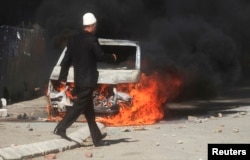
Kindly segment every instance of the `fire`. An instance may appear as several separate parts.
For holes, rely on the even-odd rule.
[[[178,94],[182,84],[182,82],[180,78],[171,74],[162,74],[156,72],[148,75],[142,72],[140,79],[138,83],[120,84],[115,86],[118,91],[125,93],[132,97],[132,102],[119,101],[119,113],[111,116],[106,116],[98,117],[96,120],[105,124],[108,126],[116,126],[137,125],[141,125],[152,124],[157,122],[161,120],[164,116],[164,110],[163,106],[169,99],[173,98]],[[76,97],[71,93],[74,87],[74,83],[69,83],[67,87],[57,82],[53,82],[59,92],[65,91],[66,96],[72,100]],[[65,112],[58,112],[57,108],[53,108],[48,104],[47,109],[49,114],[48,121],[60,121],[65,114]],[[109,96],[109,92],[108,88],[110,85],[105,84],[101,84],[95,92],[99,93],[97,99],[102,100]],[[110,107],[112,105],[107,102],[107,107]]]
[[[46,108],[48,114],[48,118],[47,121],[61,121],[63,117],[64,117],[66,113],[64,112],[59,112],[58,113],[57,108],[52,108],[52,107],[49,103],[48,101],[48,104]],[[74,87],[74,83],[68,83],[67,89],[66,86],[56,81],[54,81],[54,86],[58,86],[55,88],[60,92],[65,90],[65,93],[68,98],[69,96],[69,99],[75,99],[76,97],[76,96],[72,94],[72,91]],[[48,94],[47,97],[49,100]],[[47,90],[46,93],[48,92]]]
[[[106,117],[101,117],[96,120],[110,126],[138,125],[152,124],[157,122],[163,118],[164,116],[163,104],[169,99],[175,97],[178,93],[182,83],[180,79],[169,75],[164,75],[156,72],[150,75],[142,74],[139,83],[133,84],[118,84],[116,89],[130,94],[133,98],[132,106],[128,106],[125,104],[120,104],[120,111],[117,115]]]

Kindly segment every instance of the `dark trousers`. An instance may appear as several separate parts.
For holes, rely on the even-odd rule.
[[[66,132],[66,129],[72,125],[77,119],[79,116],[79,115],[83,113],[85,115],[89,128],[92,139],[94,144],[97,144],[98,142],[101,138],[101,133],[95,121],[95,114],[94,110],[92,94],[93,94],[93,88],[77,88],[76,90],[77,98],[74,102],[74,105],[71,107],[69,107],[64,118],[60,121],[56,127],[57,130],[60,131]]]

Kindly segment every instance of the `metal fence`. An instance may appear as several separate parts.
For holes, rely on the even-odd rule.
[[[0,26],[0,98],[3,97],[10,101],[11,100],[27,99],[32,97],[43,92],[42,86],[46,84],[46,80],[48,79],[48,70],[45,70],[48,60],[48,54],[46,51],[46,40],[45,32],[40,29],[32,29],[20,28],[8,26]]]

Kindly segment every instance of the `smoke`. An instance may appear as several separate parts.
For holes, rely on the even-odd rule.
[[[149,0],[138,0],[134,1],[112,0],[107,1],[97,0],[76,0],[72,1],[68,0],[43,0],[36,14],[37,23],[48,30],[52,40],[57,40],[70,33],[75,31],[81,29],[82,19],[82,15],[86,12],[92,12],[97,16],[98,22],[98,37],[136,40],[140,42],[142,48],[143,66],[143,71],[146,72],[154,70],[173,74],[174,73],[182,76],[184,84],[183,93],[184,97],[192,96],[204,98],[214,96],[224,87],[233,84],[246,75],[249,70],[250,58],[249,52],[250,48],[248,44],[250,39],[250,3],[246,0],[209,0],[174,0],[161,0],[157,1]]]

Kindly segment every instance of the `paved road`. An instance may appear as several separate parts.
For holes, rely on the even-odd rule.
[[[137,126],[109,127],[104,127],[103,130],[109,134],[104,140],[103,146],[98,147],[88,146],[76,146],[72,148],[63,149],[59,147],[48,155],[39,155],[28,159],[39,160],[53,158],[63,160],[73,159],[78,160],[85,159],[89,157],[93,159],[112,160],[122,159],[126,160],[135,159],[146,160],[150,159],[155,160],[207,160],[207,147],[208,143],[250,143],[250,123],[250,101],[248,97],[249,88],[245,87],[238,90],[231,90],[230,94],[219,97],[215,100],[211,101],[193,101],[182,103],[174,103],[166,105],[166,114],[165,119],[158,123],[153,125]],[[52,131],[57,123],[53,122],[37,122],[33,121],[17,122],[12,122],[0,119],[0,125],[1,131],[0,135],[1,141],[0,146],[0,154],[2,159],[6,159],[1,151],[7,147],[16,147],[29,144],[50,141],[63,141],[62,147],[67,142],[52,134]],[[25,111],[29,117],[36,116],[44,116],[44,111],[37,108],[44,108],[44,102],[42,97],[31,101],[23,102],[11,105],[10,114],[17,116]],[[86,129],[86,123],[76,123],[68,130],[68,134],[76,133],[80,129]],[[83,136],[87,131],[78,136],[87,138],[87,135]]]

